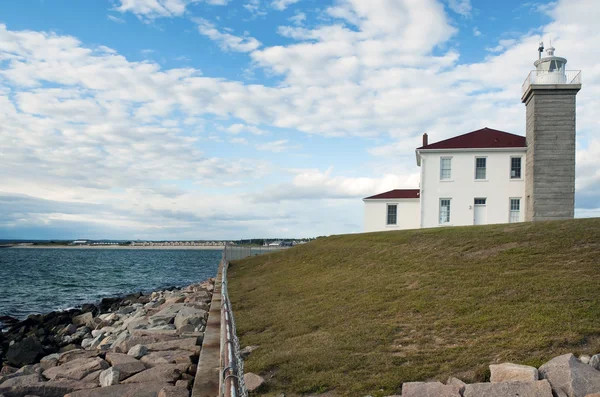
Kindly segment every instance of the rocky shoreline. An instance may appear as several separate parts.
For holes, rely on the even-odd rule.
[[[98,304],[87,304],[78,309],[31,316],[22,321],[7,317],[0,318],[9,331],[0,333],[0,397],[38,396],[43,397],[84,397],[133,395],[146,397],[188,397],[193,383],[214,287],[214,278],[183,288],[171,288],[146,294],[138,293],[119,298],[105,298]]]

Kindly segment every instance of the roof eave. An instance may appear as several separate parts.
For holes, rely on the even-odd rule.
[[[429,153],[438,152],[465,152],[488,151],[498,151],[502,152],[507,151],[526,151],[528,147],[524,146],[522,147],[509,147],[487,148],[442,148],[422,149],[417,149],[417,153],[425,152]]]

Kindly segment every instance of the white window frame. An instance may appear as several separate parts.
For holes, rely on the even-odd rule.
[[[452,213],[451,206],[452,199],[450,198],[440,198],[439,200],[439,204],[438,221],[440,225],[447,225],[451,223],[451,217]],[[448,208],[447,221],[443,221],[442,218],[442,202],[444,201],[448,201]]]
[[[477,156],[475,157],[474,166],[474,177],[475,181],[487,181],[487,164],[488,166],[487,159],[488,159],[487,156]],[[477,160],[479,159],[485,159],[485,177],[483,178],[477,178]]]
[[[451,181],[452,179],[452,156],[444,156],[440,157],[440,181]],[[449,160],[450,164],[449,172],[449,176],[446,178],[443,177],[443,161],[445,160]]]
[[[521,217],[523,201],[521,197],[510,197],[509,200],[509,218],[508,222],[511,223],[520,223],[521,221]],[[512,208],[512,204],[513,200],[518,200],[519,204],[519,210],[515,212]],[[513,220],[513,213],[517,213],[518,215],[517,214],[518,217],[516,221]]]
[[[398,203],[387,203],[386,206],[386,217],[385,222],[386,220],[386,226],[397,226],[398,224]],[[396,208],[395,219],[396,222],[394,223],[389,223],[389,209],[390,207],[394,207]]]
[[[510,180],[522,180],[523,178],[523,157],[521,156],[510,156],[509,169],[509,176]],[[519,158],[520,160],[520,176],[518,177],[513,177],[512,174],[512,159],[514,158]]]

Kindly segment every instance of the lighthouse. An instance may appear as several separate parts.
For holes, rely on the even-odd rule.
[[[547,55],[543,57],[544,45],[540,42],[538,59],[533,65],[537,68],[529,74],[522,87],[522,101],[526,107],[526,140],[527,148],[525,174],[525,221],[532,221],[570,219],[574,217],[576,122],[576,96],[581,88],[581,71],[566,70],[567,59],[555,56],[555,48],[551,45],[546,50]]]

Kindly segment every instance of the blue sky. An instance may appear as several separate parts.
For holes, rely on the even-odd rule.
[[[425,131],[433,141],[485,127],[524,134],[524,107],[520,102],[520,86],[536,58],[537,41],[553,39],[558,54],[569,58],[569,69],[583,69],[585,86],[578,98],[577,216],[600,216],[599,140],[594,109],[598,107],[599,57],[593,50],[600,38],[595,26],[600,6],[591,0],[545,2],[444,0],[108,0],[25,0],[0,3],[0,173],[0,238],[137,238],[172,239],[304,236],[358,232],[362,230],[362,197],[386,190],[419,185],[414,150]]]

